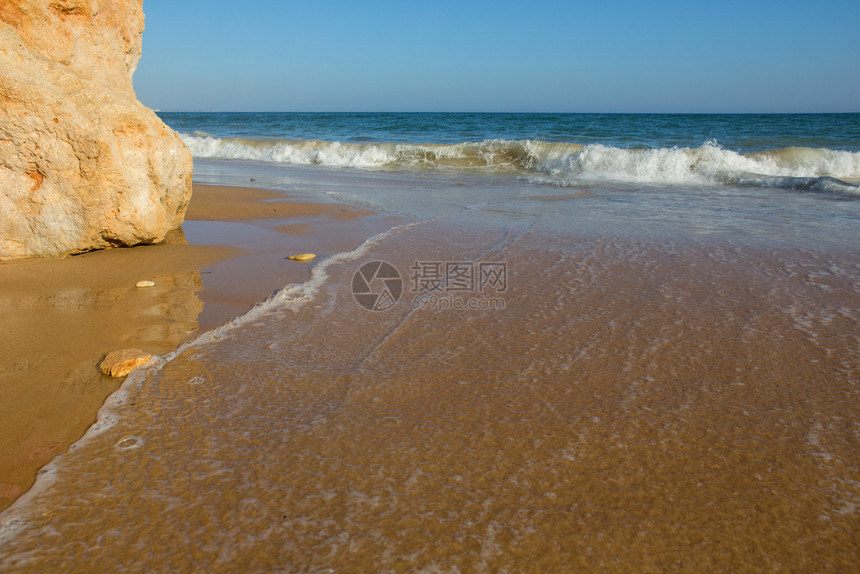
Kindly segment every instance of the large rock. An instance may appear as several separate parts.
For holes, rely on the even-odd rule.
[[[106,247],[158,242],[182,223],[191,192],[192,158],[182,142],[154,113],[136,100],[131,79],[140,57],[143,26],[142,0],[0,0],[0,257],[57,256]]]

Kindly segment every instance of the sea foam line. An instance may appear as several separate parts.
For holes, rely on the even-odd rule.
[[[88,441],[115,426],[119,421],[119,408],[127,402],[131,393],[154,374],[186,350],[225,339],[233,331],[271,312],[285,308],[296,310],[313,300],[328,277],[328,268],[334,265],[355,260],[364,255],[373,247],[389,236],[428,222],[420,221],[398,225],[369,238],[353,250],[328,256],[312,267],[309,278],[305,283],[288,285],[267,299],[259,303],[242,315],[232,319],[223,325],[184,343],[174,350],[162,356],[156,356],[143,368],[133,371],[116,391],[109,396],[98,412],[96,422],[91,425],[80,439],[69,447],[69,451],[78,449]],[[57,463],[63,458],[61,453],[41,470],[33,486],[3,513],[9,517],[0,523],[0,542],[8,537],[12,531],[17,531],[21,526],[20,520],[14,516],[15,512],[50,485],[57,470]]]
[[[116,391],[109,396],[98,412],[96,420],[78,441],[69,446],[69,452],[79,449],[89,441],[118,424],[120,417],[119,409],[127,403],[132,393],[166,365],[186,350],[225,339],[233,331],[271,312],[286,308],[296,310],[313,300],[328,277],[328,268],[334,265],[355,260],[368,253],[371,248],[392,235],[432,220],[398,225],[369,238],[353,250],[328,256],[312,267],[309,279],[301,284],[290,284],[256,305],[244,314],[211,331],[204,333],[162,356],[156,356],[143,368],[133,371]],[[65,453],[61,453],[40,469],[33,486],[4,511],[0,522],[0,545],[11,539],[27,526],[27,508],[43,492],[54,483]]]
[[[626,149],[598,144],[581,145],[575,143],[522,140],[491,140],[453,144],[372,143],[351,143],[293,139],[258,139],[238,137],[220,138],[199,132],[180,135],[196,158],[256,161],[287,165],[338,167],[378,170],[432,170],[460,172],[484,171],[496,174],[523,175],[562,185],[596,182],[711,185],[736,184],[770,186],[779,178],[830,178],[843,181],[850,193],[860,179],[860,153],[820,148],[793,147],[744,154],[723,148],[712,140],[697,148],[680,148]],[[799,182],[800,187],[808,186],[807,182]],[[783,179],[779,187],[788,186]]]

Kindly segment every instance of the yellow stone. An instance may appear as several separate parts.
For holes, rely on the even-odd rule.
[[[315,254],[309,253],[294,255],[287,257],[287,259],[300,262],[304,262],[313,260],[316,256]]]
[[[151,287],[155,286],[155,282],[147,280],[143,280],[136,283],[136,287],[141,288]]]
[[[139,349],[134,348],[115,351],[108,354],[100,364],[100,371],[105,374],[114,377],[122,377],[127,375],[134,370],[150,361],[152,355]]]

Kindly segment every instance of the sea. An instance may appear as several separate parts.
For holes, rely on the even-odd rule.
[[[133,374],[107,402],[84,438],[41,470],[35,486],[0,516],[0,571],[431,572],[706,571],[851,571],[860,563],[860,124],[860,114],[789,114],[213,113],[159,113],[193,154],[195,182],[258,187],[331,199],[398,216],[398,223],[349,250],[308,264],[308,277]]]

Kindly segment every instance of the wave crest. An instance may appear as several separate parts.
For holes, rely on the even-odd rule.
[[[470,171],[481,171],[497,174],[523,175],[562,185],[575,185],[593,182],[611,182],[657,184],[717,184],[770,185],[778,179],[781,187],[794,178],[803,179],[801,187],[808,187],[809,178],[826,178],[837,181],[851,193],[860,188],[850,182],[860,182],[860,153],[819,148],[794,147],[744,154],[722,148],[714,141],[697,148],[626,149],[598,144],[581,145],[573,143],[524,140],[491,140],[453,144],[368,142],[335,142],[307,139],[277,139],[234,137],[221,138],[197,132],[179,135],[196,158],[245,160],[290,165],[312,165],[358,169]]]

